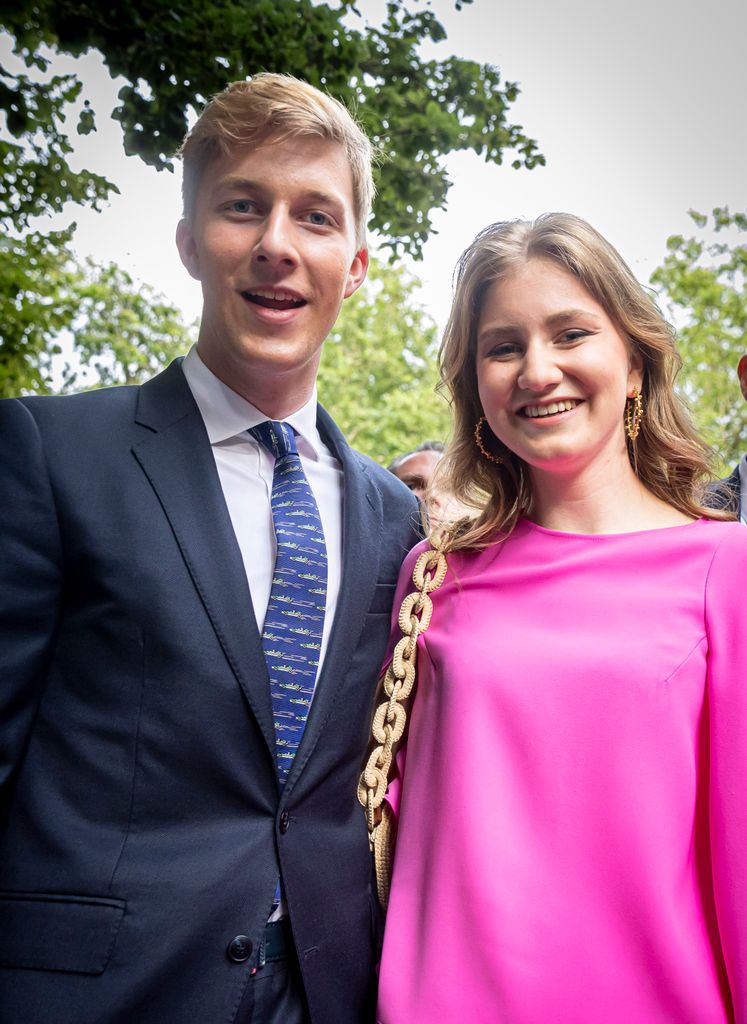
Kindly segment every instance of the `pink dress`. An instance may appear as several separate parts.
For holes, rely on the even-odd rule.
[[[449,555],[449,575],[435,596],[431,629],[419,642],[418,687],[400,781],[390,787],[399,811],[399,833],[380,977],[378,1020],[384,1024],[741,1024],[747,1023],[747,528],[702,520],[684,526],[620,535],[585,536],[547,531],[523,520],[508,541],[484,551]],[[411,591],[412,552],[403,568],[398,596]]]

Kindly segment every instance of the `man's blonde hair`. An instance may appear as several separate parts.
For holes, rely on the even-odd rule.
[[[357,246],[364,246],[366,226],[374,196],[372,172],[373,148],[365,133],[342,103],[305,82],[288,75],[261,72],[248,81],[234,82],[210,100],[178,151],[183,161],[183,182],[182,189],[184,216],[188,221],[193,214],[197,193],[206,169],[211,162],[233,151],[258,146],[270,139],[277,140],[298,137],[314,137],[336,142],[343,146],[351,170]]]

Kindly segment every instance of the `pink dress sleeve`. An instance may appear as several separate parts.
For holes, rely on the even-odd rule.
[[[710,829],[714,892],[719,931],[734,1007],[736,1024],[747,1024],[747,600],[747,529],[741,527],[729,533],[716,551],[707,578],[705,592],[705,617],[708,642],[707,683],[710,748]]]

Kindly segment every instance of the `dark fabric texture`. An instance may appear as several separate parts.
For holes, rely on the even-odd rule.
[[[309,1024],[310,1018],[304,994],[300,970],[296,959],[292,954],[289,959],[273,963],[269,963],[258,969],[249,982],[239,1020],[248,1024]]]
[[[344,467],[344,574],[332,636],[303,737],[281,797],[273,760],[274,739],[268,677],[244,571],[204,426],[180,368],[176,363],[142,388],[116,388],[76,396],[6,400],[0,402],[0,921],[0,1020],[5,1024],[144,1024],[237,1022],[280,873],[283,881],[310,1017],[314,1024],[351,1024],[372,1019],[376,933],[366,826],[356,799],[356,781],[367,740],[375,678],[385,649],[397,569],[417,537],[416,501],[395,477],[349,449],[325,411],[319,409],[319,430]],[[251,942],[252,954],[238,963],[228,948],[245,950]]]
[[[738,519],[741,514],[741,484],[739,468],[738,464],[728,477],[714,483],[707,488],[705,499],[706,507],[732,512]]]

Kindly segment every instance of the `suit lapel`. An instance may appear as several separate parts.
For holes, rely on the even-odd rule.
[[[133,452],[157,495],[170,524],[196,589],[227,659],[259,724],[274,762],[274,733],[268,676],[241,555],[226,506],[212,452],[203,421],[179,365],[175,363],[140,389],[136,421],[152,431],[133,446]]]
[[[363,628],[367,611],[371,604],[378,575],[380,538],[382,533],[382,502],[380,492],[325,410],[319,406],[317,424],[324,441],[342,465],[344,478],[342,576],[335,616],[324,660],[302,740],[286,784],[286,792],[293,786],[313,751],[344,684],[346,672]]]

